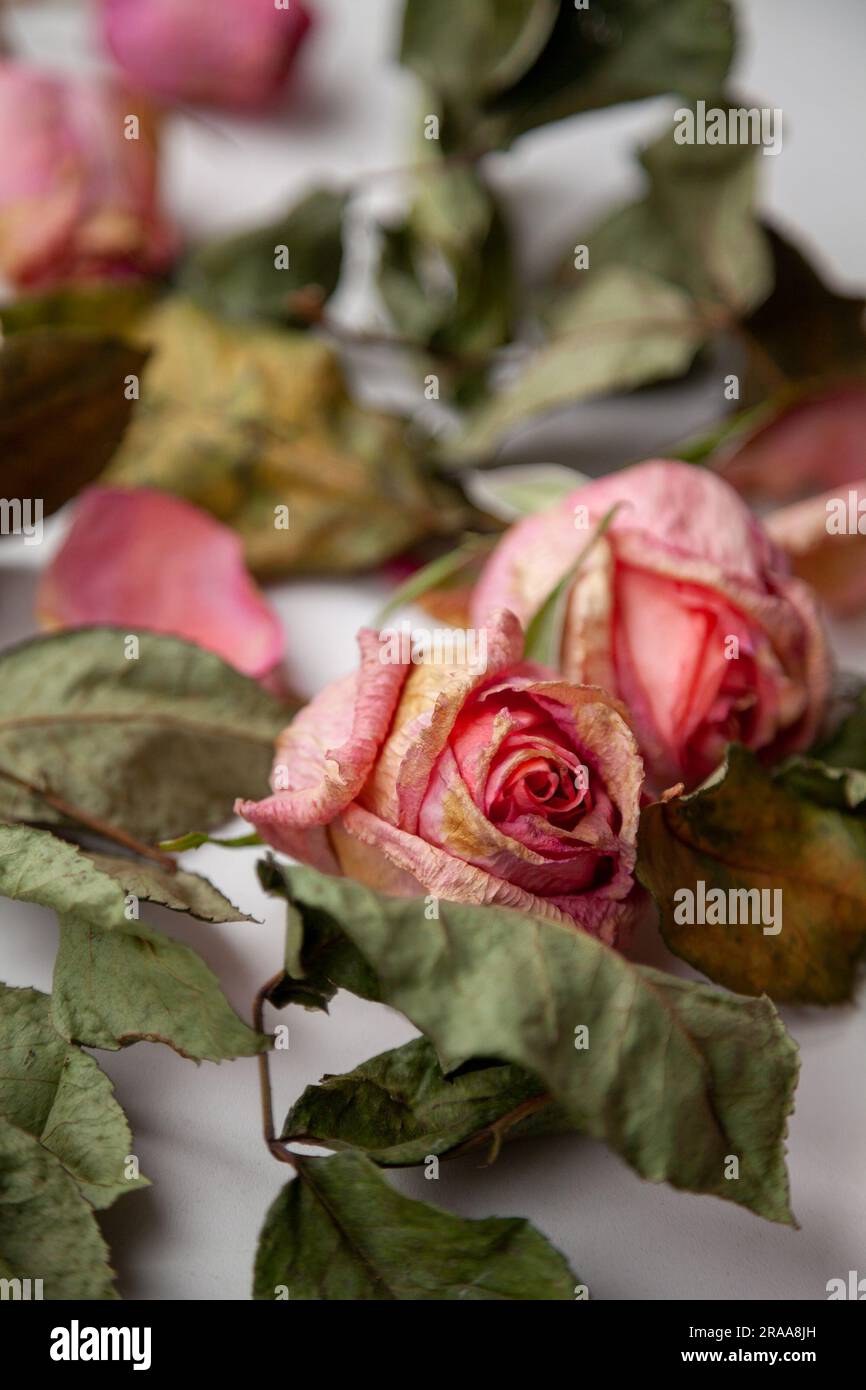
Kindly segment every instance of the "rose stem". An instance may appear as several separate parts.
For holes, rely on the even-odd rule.
[[[257,1057],[259,1073],[263,1136],[267,1147],[272,1156],[279,1161],[296,1167],[295,1156],[276,1138],[273,1117],[272,1093],[270,1079],[269,1056],[267,1052],[261,1052]],[[284,979],[284,972],[281,971],[262,986],[255,998],[252,1011],[253,1028],[260,1034],[264,1031],[263,1020],[264,1006],[275,988]]]
[[[124,831],[72,805],[53,793],[22,778],[0,766],[0,778],[39,798],[66,818],[142,857],[152,860],[170,872],[177,872],[177,864],[169,855],[138,840]]]

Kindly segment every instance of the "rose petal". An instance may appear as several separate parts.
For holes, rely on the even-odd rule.
[[[413,666],[406,682],[390,733],[373,774],[363,793],[363,804],[381,817],[414,832],[427,782],[464,703],[473,690],[500,670],[519,660],[522,653],[523,635],[519,624],[512,613],[500,611],[490,615],[487,623],[478,630],[477,651],[481,651],[482,630],[486,646],[486,663],[482,666],[458,665],[446,667],[431,661]]]
[[[234,811],[254,825],[268,842],[287,853],[306,860],[309,838],[297,833],[313,826],[324,827],[357,796],[370,774],[390,724],[407,672],[406,665],[382,660],[384,645],[378,634],[365,629],[359,636],[362,660],[361,670],[323,689],[296,717],[278,739],[272,781],[274,794],[260,802],[237,802]],[[327,859],[320,835],[314,838],[319,860]]]
[[[272,670],[283,656],[284,636],[279,622],[245,569],[242,545],[234,532],[191,504],[168,494],[143,489],[91,488],[79,498],[68,537],[41,579],[37,599],[38,618],[47,627],[68,628],[102,624],[174,634],[211,650],[245,673],[259,679]]]
[[[852,614],[866,607],[866,479],[862,479],[847,487],[796,503],[772,513],[766,520],[767,530],[773,540],[789,557],[795,574],[817,591],[828,606],[840,614]],[[858,517],[858,506],[862,505],[864,531],[849,529],[838,534],[828,531],[828,504],[841,501],[852,511],[853,519]],[[853,506],[848,495],[853,495]]]
[[[616,554],[626,560],[697,583],[716,582],[720,573],[734,587],[763,585],[763,573],[772,560],[772,549],[756,520],[723,480],[700,468],[674,461],[654,460],[600,478],[575,491],[556,509],[526,518],[508,531],[489,560],[473,596],[472,621],[481,623],[491,607],[508,606],[525,625],[576,559],[595,527],[614,505],[618,506],[606,533],[616,539]],[[595,566],[599,566],[598,553],[607,550],[603,537],[591,553]],[[582,569],[576,587],[587,577]],[[586,527],[575,524],[586,519]]]
[[[742,442],[736,442],[712,458],[712,464],[739,492],[780,500],[857,481],[862,477],[864,456],[866,452],[866,384],[850,383],[797,401],[781,411]]]
[[[641,893],[634,891],[626,901],[616,901],[594,894],[543,898],[482,869],[469,864],[372,814],[355,803],[343,812],[339,821],[343,831],[366,847],[365,853],[346,856],[345,839],[337,832],[332,838],[343,868],[368,886],[394,892],[396,882],[405,896],[423,892],[453,901],[509,907],[574,928],[575,921],[611,946],[625,946],[644,905]]]

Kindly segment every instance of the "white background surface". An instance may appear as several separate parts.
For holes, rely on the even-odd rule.
[[[645,1184],[600,1144],[577,1136],[509,1147],[492,1170],[480,1170],[473,1158],[442,1166],[437,1184],[412,1171],[394,1179],[405,1191],[468,1215],[527,1215],[564,1252],[597,1299],[823,1299],[828,1279],[866,1268],[866,1011],[785,1009],[785,1021],[802,1048],[802,1075],[790,1135],[790,1171],[799,1232],[772,1226],[728,1203]],[[133,1299],[247,1299],[256,1238],[264,1212],[288,1175],[261,1144],[256,1064],[251,1060],[197,1067],[160,1046],[141,1043],[119,1054],[98,1054],[130,1119],[141,1166],[155,1186],[118,1202],[102,1219],[125,1297]],[[337,178],[404,163],[414,86],[408,75],[386,62],[395,45],[397,4],[390,0],[313,0],[323,20],[307,52],[303,94],[292,116],[260,123],[193,114],[175,115],[168,134],[166,190],[170,207],[189,233],[202,234],[268,216],[312,179]],[[866,283],[864,164],[866,8],[857,0],[755,0],[739,6],[743,34],[735,81],[745,97],[784,110],[786,146],[778,159],[763,158],[766,208],[811,246],[838,286],[852,290]],[[492,165],[522,240],[525,266],[534,274],[606,206],[638,186],[630,151],[663,121],[671,105],[654,103],[583,117],[531,136]],[[263,924],[209,927],[152,908],[155,923],[196,947],[217,972],[232,1003],[246,1018],[256,989],[282,964],[282,912],[256,887],[255,852],[206,849],[186,858]],[[636,457],[684,435],[716,412],[721,372],[701,388],[663,390],[649,400],[585,408],[543,432],[526,433],[521,457],[559,457],[589,467],[611,454]],[[293,678],[306,694],[354,664],[354,631],[376,611],[385,583],[368,580],[346,583],[297,582],[271,592],[287,630]],[[278,1123],[303,1086],[406,1039],[412,1031],[398,1015],[340,995],[329,1017],[290,1011],[291,1048],[272,1057]],[[49,991],[56,940],[54,917],[42,909],[1,901],[0,979]],[[40,549],[0,542],[0,642],[5,644],[33,632],[32,605],[37,566],[50,554],[51,536]],[[16,21],[23,48],[39,61],[78,65],[89,61],[86,24],[69,3],[32,11]],[[866,671],[866,622],[836,626],[837,647],[849,664]],[[403,393],[387,359],[369,385],[395,400]],[[682,970],[650,936],[638,945],[643,959]],[[369,312],[362,290],[341,296],[347,318]]]

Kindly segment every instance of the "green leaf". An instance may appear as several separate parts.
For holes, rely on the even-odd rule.
[[[226,848],[243,848],[261,845],[265,843],[256,832],[229,838],[214,837],[202,832],[190,832],[175,839],[160,842],[159,848],[165,852],[174,853],[179,853],[198,848],[206,844],[210,844]]]
[[[513,1066],[489,1066],[468,1070],[451,1077],[444,1076],[434,1047],[426,1038],[419,1038],[375,1057],[345,1075],[326,1075],[320,1084],[307,1087],[288,1113],[281,1138],[287,1142],[313,1144],[336,1150],[351,1148],[361,1150],[378,1165],[401,1167],[423,1163],[429,1155],[444,1155],[487,1132],[494,1151],[500,1137],[511,1139],[529,1134],[566,1132],[572,1127],[559,1109],[548,1102],[539,1116],[533,1113],[535,1104],[546,1101],[537,1078]]]
[[[43,1280],[43,1298],[55,1300],[102,1300],[116,1297],[104,1242],[92,1210],[61,1163],[36,1139],[0,1116],[0,1278]]]
[[[127,397],[127,377],[140,375],[148,354],[115,338],[102,337],[72,328],[48,328],[16,333],[0,341],[0,456],[3,468],[2,492],[6,498],[41,498],[44,515],[50,515],[102,472],[117,449],[129,421],[133,403]]]
[[[287,329],[222,321],[181,298],[169,298],[143,324],[140,336],[154,351],[143,380],[141,405],[106,478],[117,485],[154,487],[185,497],[234,527],[242,538],[250,568],[266,578],[291,573],[353,572],[373,567],[429,535],[449,535],[466,528],[472,512],[455,490],[434,476],[423,451],[408,442],[405,420],[357,406],[348,395],[336,353],[316,335]]]
[[[113,856],[95,855],[89,856],[99,871],[115,879],[121,886],[124,893],[189,915],[201,921],[212,923],[251,922],[258,920],[241,911],[204,877],[179,869],[173,872],[147,860],[134,861]]]
[[[833,767],[817,759],[805,757],[793,757],[776,771],[775,779],[787,788],[801,796],[826,807],[846,812],[859,811],[862,815],[866,810],[866,771],[843,767]]]
[[[255,1053],[268,1046],[268,1040],[247,1027],[232,1010],[221,991],[218,980],[195,952],[127,915],[127,893],[212,922],[236,921],[243,917],[208,881],[180,871],[174,876],[155,865],[87,854],[47,832],[20,825],[0,825],[0,892],[18,900],[34,902],[54,910],[61,920],[60,947],[55,965],[52,1013],[55,1026],[66,1040],[89,1046],[115,1049],[140,1039],[165,1042],[186,1057],[211,1060]]]
[[[573,1298],[578,1280],[563,1257],[526,1220],[493,1218],[474,1220],[460,1218],[395,1192],[369,1160],[354,1151],[323,1159],[297,1159],[298,1176],[283,1189],[266,1216],[256,1258],[253,1299],[272,1300],[287,1290],[289,1300],[312,1301],[568,1300]]]
[[[152,280],[134,281],[108,281],[69,285],[37,295],[23,295],[0,309],[0,322],[4,336],[34,329],[67,328],[123,337],[152,305],[158,289]]]
[[[730,6],[720,0],[592,0],[592,5],[580,10],[567,0],[559,4],[493,0],[468,5],[457,0],[433,9],[422,0],[408,0],[405,12],[401,59],[442,95],[449,116],[442,137],[447,148],[479,149],[507,146],[516,136],[549,122],[613,104],[671,93],[697,98],[720,91],[733,55],[734,37]]]
[[[89,922],[106,929],[123,926],[126,920],[124,915],[125,897],[123,889],[112,876],[105,875],[82,850],[48,832],[23,825],[0,824],[0,895],[18,901],[31,902],[58,912],[66,912],[72,920],[85,924]]]
[[[507,1062],[535,1075],[578,1130],[606,1141],[644,1178],[733,1200],[770,1219],[791,1223],[783,1141],[797,1073],[796,1050],[769,1001],[726,996],[705,986],[634,965],[590,935],[511,910],[439,902],[439,920],[426,920],[423,901],[386,897],[353,882],[271,863],[268,870],[272,892],[279,882],[304,926],[304,958],[315,961],[319,978],[354,991],[365,967],[367,994],[401,1010],[434,1044],[446,1073],[473,1059]],[[739,1156],[739,1180],[725,1178],[727,1159]],[[586,1027],[589,1047],[578,1049],[576,1029]],[[341,932],[350,948],[335,945]]]
[[[35,1138],[57,1158],[76,1183],[85,1199],[97,1210],[110,1206],[118,1196],[149,1184],[145,1177],[126,1178],[123,1171],[133,1143],[124,1113],[114,1099],[112,1084],[92,1058],[69,1044],[56,1032],[51,1019],[49,997],[32,989],[16,989],[0,984],[0,1116]]]
[[[556,464],[535,463],[507,465],[478,473],[465,482],[466,491],[475,505],[501,520],[509,523],[515,520],[547,510],[560,503],[569,495],[588,481],[586,476],[569,467]]]
[[[317,188],[274,223],[198,248],[188,257],[181,269],[178,286],[205,308],[231,319],[271,319],[304,327],[332,294],[340,277],[342,261],[342,222],[348,200],[344,194]],[[284,246],[288,252],[288,267],[277,269],[277,252]]]
[[[559,669],[564,627],[567,612],[569,596],[575,580],[592,549],[607,530],[621,503],[612,506],[599,521],[591,536],[565,574],[558,582],[527,625],[524,652],[524,659],[538,662]]]
[[[593,0],[589,7],[580,10],[566,1],[560,4],[556,26],[538,60],[515,85],[487,106],[490,127],[510,138],[546,123],[590,110],[671,93],[694,99],[720,92],[734,53],[734,32],[730,5],[721,0]]]
[[[832,767],[857,770],[866,773],[866,689],[859,691],[852,708],[846,708],[845,716],[837,726],[811,750],[813,756]]]
[[[139,660],[126,660],[123,629],[91,628],[35,639],[0,654],[0,767],[143,840],[157,840],[181,833],[192,823],[209,829],[229,820],[235,796],[258,798],[266,793],[274,739],[287,720],[285,709],[258,685],[213,654],[174,637],[141,632]],[[46,803],[0,779],[0,818],[60,823],[64,818]]]
[[[311,1010],[325,1010],[339,987],[344,988],[365,999],[378,1000],[380,987],[375,971],[344,933],[336,920],[322,913],[317,917],[314,931],[309,931],[308,920],[295,909],[290,901],[288,906],[284,976],[270,995],[270,1002],[279,1009],[293,1002]],[[286,880],[281,866],[272,855],[258,864],[258,876],[265,893],[286,896]]]
[[[755,214],[755,194],[761,158],[755,145],[677,145],[672,124],[640,157],[650,182],[646,197],[611,214],[580,240],[589,247],[590,270],[575,271],[571,254],[558,279],[560,289],[611,266],[626,266],[644,271],[679,286],[705,305],[717,303],[738,314],[746,313],[765,300],[773,285],[773,261],[769,241]]]
[[[468,578],[479,571],[481,562],[490,552],[497,538],[472,534],[454,550],[438,557],[415,572],[394,591],[374,621],[374,626],[380,627],[393,612],[400,607],[412,603],[427,594],[450,586],[461,577]]]
[[[256,1054],[269,1048],[271,1040],[246,1026],[227,1002],[215,975],[195,952],[138,921],[112,931],[102,931],[61,918],[59,949],[55,964],[52,999],[54,1025],[65,1038],[86,1046],[115,1050],[139,1040],[164,1043],[186,1058],[212,1061]]]
[[[658,903],[663,935],[671,950],[720,984],[747,994],[768,994],[780,1001],[838,1003],[851,997],[858,962],[866,944],[866,822],[810,801],[790,790],[785,777],[774,780],[747,750],[732,745],[726,763],[713,780],[690,795],[645,808],[640,819],[638,874]],[[750,916],[750,924],[690,924],[676,920],[687,915],[687,900],[674,898],[682,889],[697,894],[699,882],[725,893],[726,915]],[[770,895],[759,904],[754,894],[763,890]],[[742,896],[743,891],[754,893],[750,905]]]
[[[475,411],[462,434],[443,443],[443,456],[458,463],[488,454],[518,426],[570,403],[609,393],[630,390],[648,382],[680,375],[688,368],[706,333],[704,321],[697,315],[693,301],[684,291],[642,270],[611,266],[603,269],[575,293],[562,297],[551,322],[551,339],[533,355],[515,383]]]
[[[414,70],[426,82],[456,100],[479,99],[502,90],[522,75],[538,56],[551,33],[557,14],[558,0],[477,0],[472,6],[457,0],[443,0],[433,9],[422,0],[407,0],[404,10],[400,62]]]
[[[32,902],[66,915],[70,921],[107,930],[127,927],[127,894],[159,904],[210,922],[252,921],[205,879],[184,871],[170,872],[153,863],[99,854],[90,854],[48,832],[23,825],[0,824],[0,895],[20,901]]]
[[[428,153],[425,165],[416,178],[416,198],[406,223],[383,232],[383,247],[379,275],[379,289],[392,321],[402,336],[427,347],[434,353],[484,354],[508,342],[512,334],[515,308],[514,280],[509,234],[498,199],[474,169],[434,163]]]

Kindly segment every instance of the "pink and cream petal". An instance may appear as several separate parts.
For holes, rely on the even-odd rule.
[[[258,826],[324,826],[358,794],[371,772],[393,716],[407,672],[407,666],[381,660],[382,644],[377,634],[365,630],[358,636],[362,655],[361,670],[325,688],[298,715],[279,737],[272,775],[273,795],[260,802],[237,802],[235,812]]]
[[[523,647],[523,633],[513,613],[503,611],[492,615],[485,629],[486,661],[484,665],[462,665],[447,667],[431,662],[414,665],[406,681],[388,738],[382,750],[373,775],[363,791],[362,803],[379,816],[414,833],[423,796],[434,766],[468,697],[487,680],[520,659]]]
[[[395,866],[424,892],[448,901],[507,907],[555,921],[566,927],[584,926],[609,944],[619,944],[632,924],[634,912],[633,904],[600,897],[589,903],[585,894],[575,898],[564,897],[556,901],[539,897],[515,885],[453,857],[446,852],[384,821],[358,805],[352,805],[343,812],[340,819],[343,829],[371,851],[358,866],[364,874],[362,881],[373,887],[381,887]],[[577,908],[576,914],[558,902]]]

